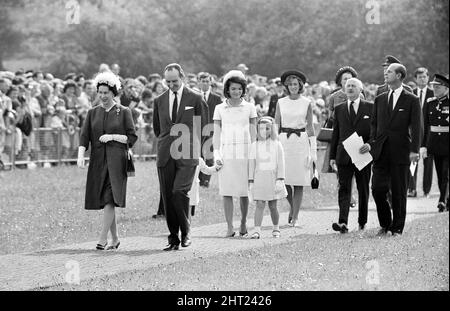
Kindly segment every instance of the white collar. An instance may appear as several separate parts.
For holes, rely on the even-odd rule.
[[[184,86],[183,82],[177,92],[177,96],[178,98],[182,95],[184,87]],[[174,97],[174,93],[170,88],[169,91],[172,97],[173,95]]]
[[[390,92],[388,93],[392,92],[393,91],[394,93],[395,94],[400,94],[403,90],[403,85],[400,86],[400,87],[394,90],[394,91],[389,87]]]
[[[356,100],[352,101],[349,99],[348,100],[348,106],[352,105],[351,104],[351,102],[354,102],[355,105],[358,106],[360,102],[360,98],[361,99],[359,96]]]

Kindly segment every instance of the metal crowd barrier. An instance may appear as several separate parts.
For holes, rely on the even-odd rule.
[[[68,165],[77,163],[80,128],[35,128],[28,137],[26,136],[18,129],[13,130],[11,134],[2,133],[3,137],[0,137],[0,159],[3,165],[0,169],[9,169],[13,170],[18,167],[49,167],[59,165]],[[156,159],[156,139],[150,124],[145,124],[137,130],[138,139],[132,149],[135,159],[144,160],[151,160]],[[318,147],[319,151],[327,148],[319,142]],[[89,149],[86,153],[86,160],[89,160]],[[316,131],[320,129],[320,126]]]
[[[18,167],[49,167],[57,165],[70,164],[75,164],[77,160],[79,142],[80,128],[36,128],[26,137],[20,130],[14,129],[11,134],[2,133],[3,137],[0,137],[0,159],[5,169],[14,169]],[[134,158],[143,160],[156,159],[156,140],[153,132],[149,124],[147,124],[137,130],[138,139],[132,150],[134,154]],[[89,160],[89,149],[86,153],[86,159]]]

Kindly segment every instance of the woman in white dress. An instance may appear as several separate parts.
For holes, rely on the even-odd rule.
[[[219,193],[224,199],[224,208],[228,229],[226,237],[233,237],[235,234],[233,226],[233,197],[240,197],[241,219],[239,235],[245,238],[248,234],[246,222],[249,202],[248,195],[248,159],[250,144],[255,141],[256,133],[256,120],[257,114],[255,106],[243,99],[246,88],[246,79],[242,72],[236,70],[232,70],[224,76],[224,95],[227,99],[215,107],[213,119],[215,128],[213,137],[214,155],[215,163],[224,167],[218,172],[219,188]]]
[[[282,84],[286,87],[288,96],[279,99],[277,104],[275,118],[280,134],[279,138],[284,150],[285,158],[285,183],[287,188],[288,194],[287,198],[290,205],[289,224],[294,227],[298,227],[298,216],[303,196],[303,187],[311,185],[312,171],[312,163],[317,161],[317,144],[313,124],[312,101],[302,94],[306,80],[306,76],[301,72],[297,70],[291,70],[283,73],[281,77]]]

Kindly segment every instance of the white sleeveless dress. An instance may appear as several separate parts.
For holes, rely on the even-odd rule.
[[[308,136],[305,129],[299,137],[295,134],[291,134],[288,139],[287,133],[281,133],[279,138],[284,150],[285,160],[285,185],[302,186],[311,186],[312,169],[309,163],[310,149]],[[307,123],[306,119],[308,108],[311,104],[311,101],[307,98],[303,96],[296,100],[292,100],[288,96],[283,98],[279,99],[278,103],[281,120],[281,127],[286,128],[300,129],[305,128]]]
[[[221,121],[222,127],[220,152],[222,156],[224,165],[218,173],[219,193],[221,196],[248,197],[248,179],[249,151],[251,143],[250,132],[250,119],[257,117],[255,105],[243,100],[239,106],[230,106],[225,101],[215,107],[213,121]]]

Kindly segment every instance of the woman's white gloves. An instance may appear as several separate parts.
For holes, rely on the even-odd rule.
[[[317,143],[316,136],[311,136],[309,137],[310,149],[310,164],[312,164],[312,162],[317,163]]]
[[[103,134],[99,139],[100,142],[105,143],[106,143],[113,140],[121,143],[126,144],[128,139],[126,135],[112,134]]]

